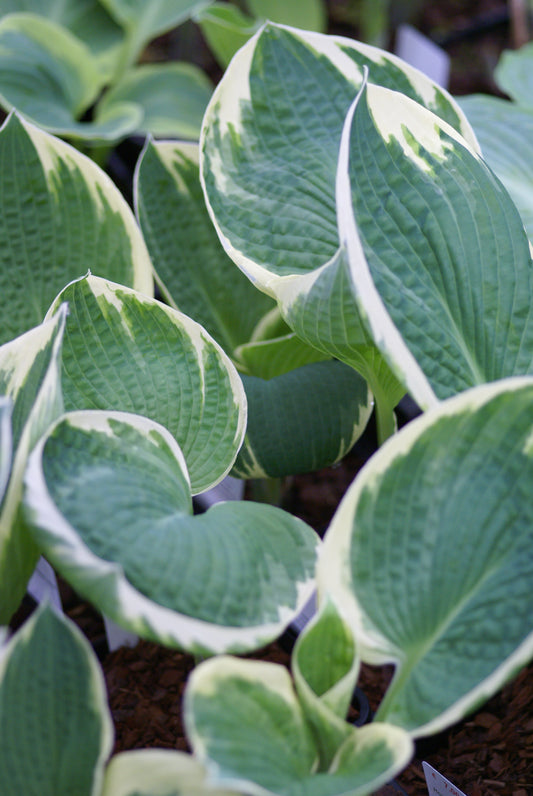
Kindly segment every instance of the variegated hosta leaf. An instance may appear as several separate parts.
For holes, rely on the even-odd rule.
[[[332,603],[327,600],[298,637],[292,656],[292,666],[296,689],[305,713],[313,729],[320,754],[322,768],[329,767],[338,748],[354,729],[345,720],[353,695],[359,672],[359,660],[351,631]]]
[[[370,64],[371,79],[405,93],[449,118],[469,134],[469,127],[456,103],[430,80],[395,57],[375,48],[354,41],[267,24],[237,55],[215,92],[205,117],[202,140],[202,177],[210,209],[223,242],[231,256],[257,285],[276,296],[280,277],[308,274],[328,262],[339,248],[335,202],[335,184],[339,146],[345,116],[363,80],[363,67]]]
[[[337,196],[340,234],[348,255],[356,297],[376,343],[402,383],[423,408],[478,383],[532,372],[533,326],[531,315],[532,265],[529,244],[515,205],[483,161],[452,128],[409,98],[385,88],[365,84],[348,114],[341,144]]]
[[[46,606],[39,609],[0,651],[0,769],[2,773],[2,796],[57,796],[73,792],[78,796],[100,796],[104,764],[113,746],[113,728],[107,703],[104,679],[95,655],[86,639],[70,620]]]
[[[163,64],[146,64],[128,71],[120,82],[110,88],[98,105],[96,117],[97,122],[102,114],[107,115],[113,108],[120,107],[125,103],[133,103],[142,108],[143,118],[135,129],[137,134],[193,139],[199,138],[202,119],[212,92],[211,82],[200,68],[186,62],[171,62]]]
[[[161,426],[141,416],[99,411],[67,413],[40,443],[30,460],[26,477],[25,506],[34,534],[47,558],[76,589],[118,624],[141,636],[204,655],[230,650],[240,652],[259,647],[278,636],[304,605],[313,588],[318,537],[305,523],[272,506],[247,502],[218,504],[200,516],[193,516],[186,462],[173,437]]]
[[[104,788],[101,796],[236,796],[232,792],[216,788],[207,783],[205,769],[193,756],[182,752],[164,749],[143,749],[119,753],[114,756],[107,767],[105,775]]]
[[[139,122],[140,111],[136,106],[129,104],[116,105],[113,115],[96,122],[80,120],[88,108],[94,103],[105,83],[106,76],[97,60],[86,45],[72,33],[61,25],[36,14],[9,14],[0,20],[0,102],[8,111],[14,108],[34,123],[51,132],[75,138],[104,140],[121,138],[134,130]]]
[[[495,71],[495,79],[501,89],[524,108],[533,108],[533,46],[531,42],[514,51],[506,50],[502,54]]]
[[[310,729],[286,668],[275,664],[224,657],[200,664],[193,672],[187,686],[185,700],[185,722],[188,737],[195,754],[208,770],[210,778],[216,785],[229,787],[252,796],[275,794],[293,796],[366,796],[393,776],[407,764],[412,753],[412,745],[408,735],[399,728],[386,725],[370,725],[360,729],[354,728],[337,752],[329,770],[318,770],[318,752]]]
[[[231,354],[238,345],[248,342],[258,321],[273,305],[272,300],[252,286],[224,252],[208,215],[199,180],[198,145],[175,142],[148,142],[142,153],[136,170],[135,185],[135,199],[137,215],[152,259],[161,291],[168,302],[199,322]]]
[[[63,410],[60,380],[60,356],[66,316],[66,305],[58,310],[55,318],[44,323],[14,340],[0,347],[0,395],[6,396],[12,406],[9,434],[12,448],[8,471],[9,483],[0,503],[0,623],[7,623],[24,595],[27,583],[38,559],[39,554],[34,542],[26,527],[20,508],[23,475],[28,454],[38,439]],[[2,446],[6,445],[2,429]]]
[[[318,569],[319,594],[331,597],[354,633],[362,659],[370,663],[395,662],[398,668],[376,718],[402,726],[417,736],[434,733],[455,722],[494,693],[533,656],[531,579],[533,575],[533,503],[530,486],[533,475],[533,379],[524,377],[477,387],[445,401],[405,427],[373,457],[354,481],[328,529]]]
[[[0,0],[0,18],[8,14],[16,12],[24,12],[39,15],[68,29],[84,43],[98,60],[98,64],[105,77],[109,75],[117,55],[117,50],[124,33],[97,0]]]
[[[282,477],[287,475],[316,470],[340,460],[350,449],[365,429],[373,406],[366,382],[351,368],[341,362],[330,360],[304,365],[270,380],[245,375],[241,377],[246,391],[248,406],[248,420],[245,439],[234,466],[233,473],[243,478]]]
[[[172,308],[132,290],[96,277],[89,276],[66,286],[52,306],[51,315],[62,301],[68,302],[69,308],[62,362],[63,367],[62,384],[66,409],[106,409],[133,412],[152,418],[168,428],[183,449],[194,494],[215,486],[229,471],[244,437],[246,421],[246,401],[242,383],[230,360],[199,324]]]
[[[141,234],[127,204],[107,175],[89,159],[70,146],[29,124],[12,114],[0,131],[0,291],[2,311],[1,344],[40,323],[53,299],[66,283],[91,271],[148,293],[153,290],[150,260]]]
[[[518,208],[530,240],[533,240],[533,107],[527,108],[496,97],[479,95],[472,95],[458,99],[475,131],[485,160],[503,183]]]
[[[205,116],[201,143],[203,183],[211,215],[227,252],[254,283],[277,298],[288,324],[309,344],[356,367],[369,382],[378,402],[380,437],[392,432],[390,412],[406,390],[397,383],[365,329],[355,302],[343,252],[339,248],[335,190],[339,146],[346,113],[362,83],[364,68],[370,66],[371,79],[407,94],[451,121],[473,141],[473,133],[456,103],[433,82],[397,58],[375,48],[346,39],[303,32],[268,24],[237,54],[215,92]]]

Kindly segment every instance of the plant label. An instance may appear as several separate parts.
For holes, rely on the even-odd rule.
[[[428,789],[429,796],[466,796],[463,791],[454,786],[454,785],[429,764],[424,761],[422,763]]]
[[[409,25],[401,25],[398,29],[396,36],[396,44],[395,51],[398,56],[414,67],[418,69],[444,88],[448,85],[450,69],[450,58],[446,52],[416,29]]]

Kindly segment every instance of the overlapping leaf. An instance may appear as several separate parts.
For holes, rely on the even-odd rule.
[[[268,25],[239,52],[218,87],[205,115],[202,141],[202,180],[211,214],[225,248],[240,268],[262,289],[276,297],[286,320],[305,341],[357,368],[370,383],[382,412],[383,437],[392,431],[391,420],[385,418],[405,390],[390,370],[367,330],[365,314],[354,298],[349,267],[339,237],[335,190],[341,134],[347,112],[363,80],[364,68],[369,67],[372,79],[417,100],[453,124],[476,146],[473,133],[455,102],[427,78],[384,51],[344,39]]]
[[[293,796],[364,796],[373,792],[406,764],[413,750],[408,735],[396,727],[377,724],[358,729],[347,726],[348,732],[329,767],[320,770],[318,749],[287,670],[276,664],[220,657],[197,666],[187,684],[185,703],[185,718],[187,733],[195,754],[206,767],[212,780],[219,786],[225,786],[255,796],[274,794]]]
[[[402,726],[417,736],[440,731],[488,698],[533,655],[531,576],[533,572],[533,504],[530,487],[532,476],[533,380],[526,377],[476,387],[444,402],[402,430],[375,455],[357,477],[340,506],[327,533],[318,571],[319,594],[332,598],[354,634],[362,660],[372,663],[395,662],[397,670],[376,718]]]
[[[23,475],[28,454],[37,440],[62,411],[63,407],[60,383],[60,353],[65,323],[66,305],[59,309],[55,318],[0,347],[0,395],[5,397],[3,405],[1,441],[1,483],[7,489],[0,500],[0,623],[7,623],[24,595],[27,583],[38,559],[38,551],[32,538],[29,534],[20,511]]]
[[[168,428],[183,449],[195,494],[215,485],[229,472],[243,438],[246,420],[246,402],[242,384],[230,360],[200,325],[183,314],[135,291],[96,277],[89,276],[72,283],[64,289],[51,307],[51,313],[64,301],[68,302],[69,309],[62,363],[62,383],[66,409],[108,409],[132,412],[150,417]]]
[[[279,635],[304,605],[313,587],[318,537],[305,523],[274,507],[249,502],[220,504],[194,518],[184,457],[172,436],[162,426],[137,415],[87,410],[65,415],[42,441],[30,459],[26,479],[25,507],[32,530],[47,558],[76,589],[118,624],[145,638],[200,654],[256,649]]]
[[[129,207],[109,178],[90,160],[63,142],[25,122],[13,113],[0,131],[0,279],[2,315],[0,342],[5,342],[40,323],[55,296],[70,280],[83,276],[88,270],[147,293],[153,290],[150,260],[143,240]]]

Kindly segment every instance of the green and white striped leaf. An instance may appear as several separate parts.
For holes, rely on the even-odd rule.
[[[362,660],[371,663],[394,662],[398,668],[378,712],[377,719],[400,725],[416,736],[439,732],[482,703],[533,657],[531,578],[533,574],[533,503],[530,486],[532,477],[533,379],[524,376],[477,387],[447,400],[407,426],[381,448],[356,478],[338,509],[327,532],[317,574],[320,600],[332,599],[354,634]]]
[[[0,130],[0,290],[3,322],[0,343],[6,342],[40,323],[55,296],[70,281],[91,271],[149,294],[154,290],[149,255],[131,210],[107,175],[88,158],[58,139],[21,120],[13,113]]]
[[[7,110],[15,109],[35,124],[50,132],[79,139],[114,140],[131,133],[139,122],[139,108],[130,104],[115,105],[114,112],[97,122],[81,121],[84,114],[96,100],[104,85],[106,76],[99,61],[92,54],[87,45],[60,24],[35,14],[9,14],[0,20],[0,103]]]
[[[228,651],[241,652],[260,647],[277,637],[300,611],[313,590],[318,537],[305,523],[272,506],[247,502],[217,504],[205,513],[194,517],[185,460],[173,437],[162,426],[138,415],[97,411],[65,414],[32,454],[26,475],[25,510],[35,536],[46,557],[74,588],[97,606],[102,613],[139,636],[202,655]]]
[[[199,322],[231,355],[238,345],[249,342],[256,324],[273,305],[272,300],[252,286],[224,252],[208,215],[200,184],[197,145],[177,142],[154,142],[148,141],[138,162],[134,182],[136,211],[156,273],[156,279],[163,295],[168,302]]]
[[[359,674],[360,663],[351,631],[336,609],[333,603],[326,601],[297,638],[292,657],[292,666],[296,689],[305,713],[313,729],[320,756],[322,768],[329,768],[337,750],[353,731],[352,727],[345,721]]]
[[[68,29],[86,45],[93,55],[97,57],[98,64],[105,76],[109,76],[118,53],[118,49],[123,36],[123,31],[104,9],[98,0],[0,0],[0,18],[15,12],[21,12],[39,15]]]
[[[340,149],[337,195],[340,234],[348,255],[356,298],[376,343],[400,381],[423,408],[474,385],[509,376],[532,372],[533,326],[531,313],[532,267],[529,243],[515,205],[494,175],[460,135],[426,109],[397,92],[369,84],[364,86],[348,113]]]
[[[192,756],[182,752],[164,749],[142,749],[117,754],[111,760],[106,770],[103,792],[100,796],[236,796],[229,791],[217,789],[207,783],[205,768]]]
[[[297,473],[313,471],[328,466],[343,458],[364,431],[373,407],[366,382],[351,368],[341,362],[329,360],[305,365],[268,380],[246,375],[241,376],[246,392],[248,407],[248,419],[245,439],[234,466],[233,474],[243,478],[281,477]]]
[[[315,34],[267,24],[236,56],[214,94],[205,116],[201,141],[201,175],[209,209],[219,235],[230,256],[255,284],[277,299],[286,321],[305,342],[356,367],[369,382],[385,418],[404,392],[382,358],[359,315],[344,254],[340,246],[335,197],[339,147],[346,114],[363,80],[364,69],[369,66],[371,79],[407,94],[455,124],[475,144],[474,136],[456,102],[425,76],[384,51],[342,38]],[[390,419],[381,423],[384,437],[393,430]]]
[[[228,474],[244,437],[246,421],[246,400],[242,383],[231,361],[200,325],[176,310],[140,293],[97,277],[89,276],[73,282],[62,291],[51,307],[51,315],[62,302],[68,302],[69,308],[62,362],[62,384],[66,410],[83,409],[104,409],[125,411],[144,415],[164,425],[175,437],[184,453],[194,494],[210,489]]]
[[[204,72],[193,64],[182,62],[172,62],[163,64],[147,64],[128,70],[122,80],[109,89],[98,104],[96,120],[125,104],[132,103],[142,108],[143,118],[135,129],[137,134],[198,140],[200,133],[202,119],[212,93],[212,84]]]
[[[338,750],[329,770],[318,770],[318,752],[288,672],[284,667],[275,664],[220,657],[198,665],[190,677],[185,695],[185,722],[188,737],[195,754],[207,769],[211,780],[220,787],[228,787],[253,796],[276,794],[293,796],[366,796],[390,779],[407,764],[412,753],[412,745],[408,735],[397,727],[378,724],[352,730],[344,743]]]
[[[0,651],[0,763],[3,796],[57,796],[73,792],[78,796],[101,796],[104,764],[113,746],[113,731],[111,717],[107,705],[105,683],[95,655],[86,639],[70,620],[45,605],[38,610]]]
[[[498,86],[516,102],[524,108],[533,108],[533,45],[531,42],[514,51],[504,50],[496,67],[494,76]]]
[[[533,108],[526,108],[495,97],[479,95],[460,97],[460,103],[475,131],[483,153],[483,157],[502,182],[512,198],[520,213],[529,238],[533,241]]]
[[[63,306],[58,311],[55,318],[0,347],[0,394],[10,402],[11,409],[3,414],[2,441],[2,460],[6,456],[6,470],[2,461],[2,482],[9,476],[9,482],[0,504],[0,624],[7,623],[18,606],[40,553],[26,527],[20,508],[23,475],[28,455],[37,440],[63,410],[60,380],[60,357],[67,307]],[[4,439],[4,432],[10,440],[11,456],[7,456],[7,443]]]

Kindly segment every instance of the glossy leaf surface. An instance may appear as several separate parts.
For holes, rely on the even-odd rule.
[[[318,570],[319,593],[332,599],[354,633],[362,660],[371,663],[395,662],[396,673],[376,717],[404,727],[417,736],[435,733],[455,722],[486,699],[533,656],[531,577],[533,570],[533,504],[529,485],[532,477],[533,380],[524,377],[478,387],[446,401],[408,425],[376,453],[354,481],[328,529]]]

